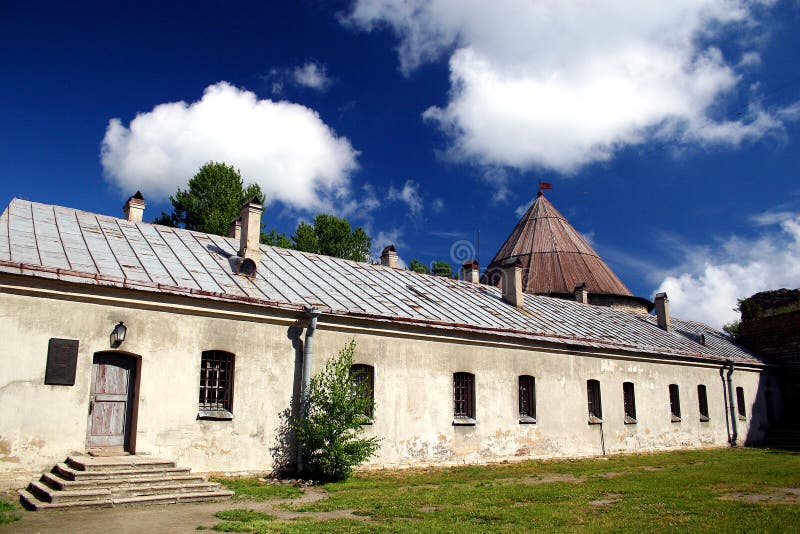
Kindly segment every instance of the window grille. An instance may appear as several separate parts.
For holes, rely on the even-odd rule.
[[[741,419],[746,419],[746,412],[745,399],[744,394],[743,387],[737,387],[736,390],[737,401],[739,417]]]
[[[681,413],[679,393],[679,389],[678,385],[674,384],[669,384],[669,393],[671,412],[671,418],[672,422],[677,422],[681,421]]]
[[[364,415],[368,418],[372,419],[374,408],[374,367],[366,364],[355,364],[351,366],[349,373],[353,386],[353,394],[359,394],[369,400],[369,405],[365,407]]]
[[[203,411],[225,411],[232,412],[234,365],[234,355],[223,351],[203,351],[201,361],[199,400],[199,408]]]
[[[599,381],[592,379],[587,381],[588,414],[590,423],[602,423],[601,393]]]
[[[624,382],[623,385],[624,409],[625,417],[625,423],[628,424],[636,423],[636,412],[635,401],[634,384],[631,382]]]
[[[536,418],[535,387],[535,381],[534,377],[527,375],[523,375],[519,377],[519,417],[521,422],[535,422]]]
[[[698,392],[698,399],[700,418],[701,421],[709,421],[709,416],[707,396],[706,386],[701,384],[697,386]]]
[[[474,374],[460,372],[453,375],[454,393],[454,417],[464,419],[474,419],[475,415],[475,402],[474,379]]]

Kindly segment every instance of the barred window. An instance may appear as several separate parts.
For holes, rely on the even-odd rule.
[[[743,387],[737,387],[736,390],[737,401],[739,418],[742,419],[746,419],[746,410],[744,392]]]
[[[588,410],[589,423],[593,424],[598,423],[602,423],[602,416],[601,397],[600,384],[598,380],[591,379],[587,381],[587,388]]]
[[[669,384],[669,393],[671,412],[671,422],[677,422],[681,421],[681,413],[679,393],[679,389],[678,385],[674,384]]]
[[[366,364],[355,364],[350,367],[349,373],[353,386],[353,393],[361,395],[369,400],[369,405],[366,407],[363,415],[372,420],[374,409],[374,367]]]
[[[228,419],[232,416],[234,365],[234,354],[222,351],[203,351],[201,358],[199,401],[200,417]]]
[[[527,375],[519,376],[519,419],[521,423],[536,423],[535,381],[534,377]]]
[[[475,390],[474,375],[469,373],[459,372],[453,374],[454,408],[454,423],[459,424],[474,424],[475,412]]]
[[[624,411],[625,416],[624,420],[625,424],[633,424],[637,422],[636,415],[634,385],[632,382],[624,382],[623,385]]]
[[[709,421],[709,414],[708,407],[706,386],[702,384],[697,386],[698,394],[698,400],[700,417],[700,421]]]

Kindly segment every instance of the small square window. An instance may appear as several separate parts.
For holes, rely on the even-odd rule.
[[[227,420],[233,418],[232,410],[234,375],[234,354],[222,351],[204,351],[201,356],[198,419],[208,419]]]

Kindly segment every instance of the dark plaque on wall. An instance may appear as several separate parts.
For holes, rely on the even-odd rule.
[[[76,366],[77,362],[79,341],[66,339],[52,338],[49,340],[45,380],[45,384],[52,385],[64,385],[71,386],[75,384]]]

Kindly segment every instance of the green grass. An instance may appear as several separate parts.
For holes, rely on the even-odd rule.
[[[213,481],[221,483],[230,490],[234,491],[237,498],[260,501],[274,499],[282,499],[295,497],[303,493],[301,490],[294,486],[282,484],[274,485],[262,482],[256,478],[241,478],[213,477]]]
[[[422,532],[516,532],[522,530],[555,530],[573,532],[609,531],[710,532],[793,532],[800,523],[800,495],[785,488],[800,489],[800,454],[758,449],[724,449],[621,456],[573,461],[531,462],[485,466],[359,473],[348,481],[324,485],[329,497],[316,502],[281,505],[286,509],[302,514],[295,520],[256,519],[248,521],[229,520],[222,524],[232,531],[239,525],[247,532]],[[322,519],[319,512],[342,511],[337,519]]]
[[[0,496],[0,524],[12,523],[20,519],[19,510],[20,512],[20,507],[4,500]]]

